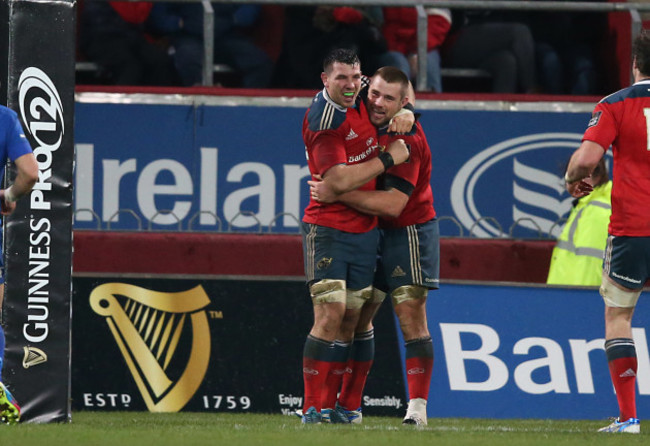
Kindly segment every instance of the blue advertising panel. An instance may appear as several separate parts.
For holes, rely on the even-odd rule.
[[[434,204],[439,216],[454,216],[471,235],[482,237],[509,235],[512,227],[513,235],[528,236],[545,236],[554,230],[554,224],[569,214],[572,199],[565,190],[563,177],[569,157],[579,145],[590,115],[586,113],[523,112],[519,111],[433,111],[422,113],[421,122],[426,132],[432,152]]]
[[[78,94],[75,135],[77,156],[75,204],[75,228],[147,229],[218,230],[297,232],[299,220],[308,201],[308,171],[301,134],[302,119],[310,99],[175,97],[148,95],[110,97],[86,96]],[[518,236],[533,237],[559,233],[559,225],[570,209],[571,201],[563,186],[564,165],[579,143],[594,104],[562,104],[542,103],[526,107],[514,105],[506,110],[499,103],[467,102],[463,107],[451,108],[442,101],[420,101],[422,122],[433,152],[432,182],[438,216],[452,216],[463,226],[463,233],[481,237]],[[442,235],[455,235],[457,231],[442,224]]]
[[[569,419],[602,419],[619,414],[604,351],[604,305],[596,289],[484,285],[443,284],[440,290],[431,292],[427,304],[429,327],[434,342],[435,362],[427,409],[429,417],[536,418]],[[641,298],[633,322],[633,332],[638,358],[637,385],[637,408],[641,419],[650,413],[650,361],[646,328],[650,320],[650,307],[646,299]],[[404,355],[404,342],[400,342],[402,359]]]
[[[268,230],[269,225],[274,224],[274,232],[297,232],[300,215],[307,202],[306,188],[307,170],[301,136],[303,108],[208,106],[157,104],[114,104],[81,102],[76,107],[76,142],[77,156],[75,210],[77,228],[108,227],[112,229],[132,229],[136,228],[214,230],[244,229],[253,231]]]

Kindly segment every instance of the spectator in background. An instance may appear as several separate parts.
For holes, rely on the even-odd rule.
[[[508,12],[508,16],[511,20],[525,23],[531,30],[534,41],[538,80],[541,92],[549,94],[561,94],[584,95],[602,94],[603,82],[596,68],[602,66],[598,62],[600,49],[603,37],[607,35],[607,15],[597,12],[533,11],[522,11],[520,12]]]
[[[229,4],[213,4],[215,19],[215,41],[214,62],[230,65],[242,75],[242,86],[246,88],[265,88],[269,86],[273,71],[273,64],[269,56],[260,48],[253,43],[251,38],[246,34],[246,30],[255,25],[260,18],[261,7],[257,5],[230,5]]]
[[[213,4],[214,14],[214,63],[228,65],[241,75],[241,86],[247,88],[265,88],[269,86],[273,68],[273,64],[269,56],[260,48],[256,46],[246,31],[256,24],[260,16],[261,7],[257,5],[241,5]],[[174,63],[184,86],[198,85],[201,83],[204,51],[203,42],[203,6],[199,3],[162,3],[156,4],[152,13],[152,28],[169,36]]]
[[[384,19],[383,33],[388,45],[388,49],[397,62],[395,66],[405,72],[414,85],[418,73],[417,46],[417,12],[415,7],[387,7],[383,9]],[[441,65],[439,48],[445,39],[451,26],[451,12],[447,9],[426,8],[428,19],[427,52],[427,82],[426,89],[435,92],[442,92],[442,86],[440,66]]]
[[[553,251],[547,283],[561,285],[597,286],[601,284],[602,278],[602,266],[607,238],[607,233],[611,210],[611,195],[612,185],[604,159],[601,159],[589,178],[594,188],[591,194],[574,200],[574,204],[563,230]]]
[[[492,80],[492,93],[531,93],[537,91],[536,69],[533,38],[529,28],[526,24],[509,22],[492,11],[473,11],[455,10],[452,19],[452,29],[443,47],[443,65],[455,68],[483,69],[490,73]]]
[[[164,42],[158,40],[149,32],[148,21],[153,6],[152,2],[86,2],[82,13],[80,29],[80,50],[89,61],[97,63],[104,72],[110,83],[117,85],[136,85],[169,86],[175,84],[175,75],[171,58],[168,53],[168,49]]]
[[[382,7],[377,7],[289,6],[285,8],[285,23],[282,50],[277,63],[273,82],[274,86],[285,88],[302,88],[319,89],[323,87],[318,77],[322,71],[322,61],[331,50],[337,48],[345,48],[350,49],[358,54],[365,69],[372,73],[378,68],[386,65],[397,66],[397,61],[388,52],[386,42],[381,32],[383,20]]]
[[[203,54],[203,6],[199,3],[174,3],[156,2],[150,14],[150,26],[157,32],[166,36],[169,42],[169,52],[173,60],[173,64],[182,86],[200,85],[202,80]]]

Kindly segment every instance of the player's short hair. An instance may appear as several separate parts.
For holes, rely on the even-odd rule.
[[[390,83],[399,83],[401,88],[400,87],[401,99],[403,99],[407,95],[409,83],[409,80],[407,76],[403,71],[398,68],[391,66],[385,66],[380,68],[374,73],[373,77],[378,76],[382,78],[385,82]]]
[[[323,62],[323,71],[329,73],[336,62],[352,66],[356,65],[360,65],[360,59],[355,51],[347,48],[336,48],[329,52],[325,58]]]
[[[647,76],[650,75],[650,32],[647,30],[642,30],[633,42],[632,55],[633,58],[636,62],[636,66],[642,74]]]

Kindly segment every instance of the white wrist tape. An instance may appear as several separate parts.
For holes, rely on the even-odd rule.
[[[578,179],[573,179],[573,180],[569,178],[568,173],[568,171],[565,175],[564,179],[565,183],[569,184],[574,183],[578,181],[580,180]]]
[[[6,189],[4,193],[5,199],[10,202],[13,202],[17,201],[18,198],[13,194],[12,187],[10,187]]]

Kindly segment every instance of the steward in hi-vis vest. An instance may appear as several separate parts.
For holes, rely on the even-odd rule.
[[[600,286],[602,279],[603,256],[608,236],[608,228],[611,211],[611,199],[612,181],[610,181],[604,161],[602,160],[592,175],[593,184],[597,185],[590,194],[579,199],[571,211],[563,230],[553,251],[547,280],[547,284],[590,286]]]

